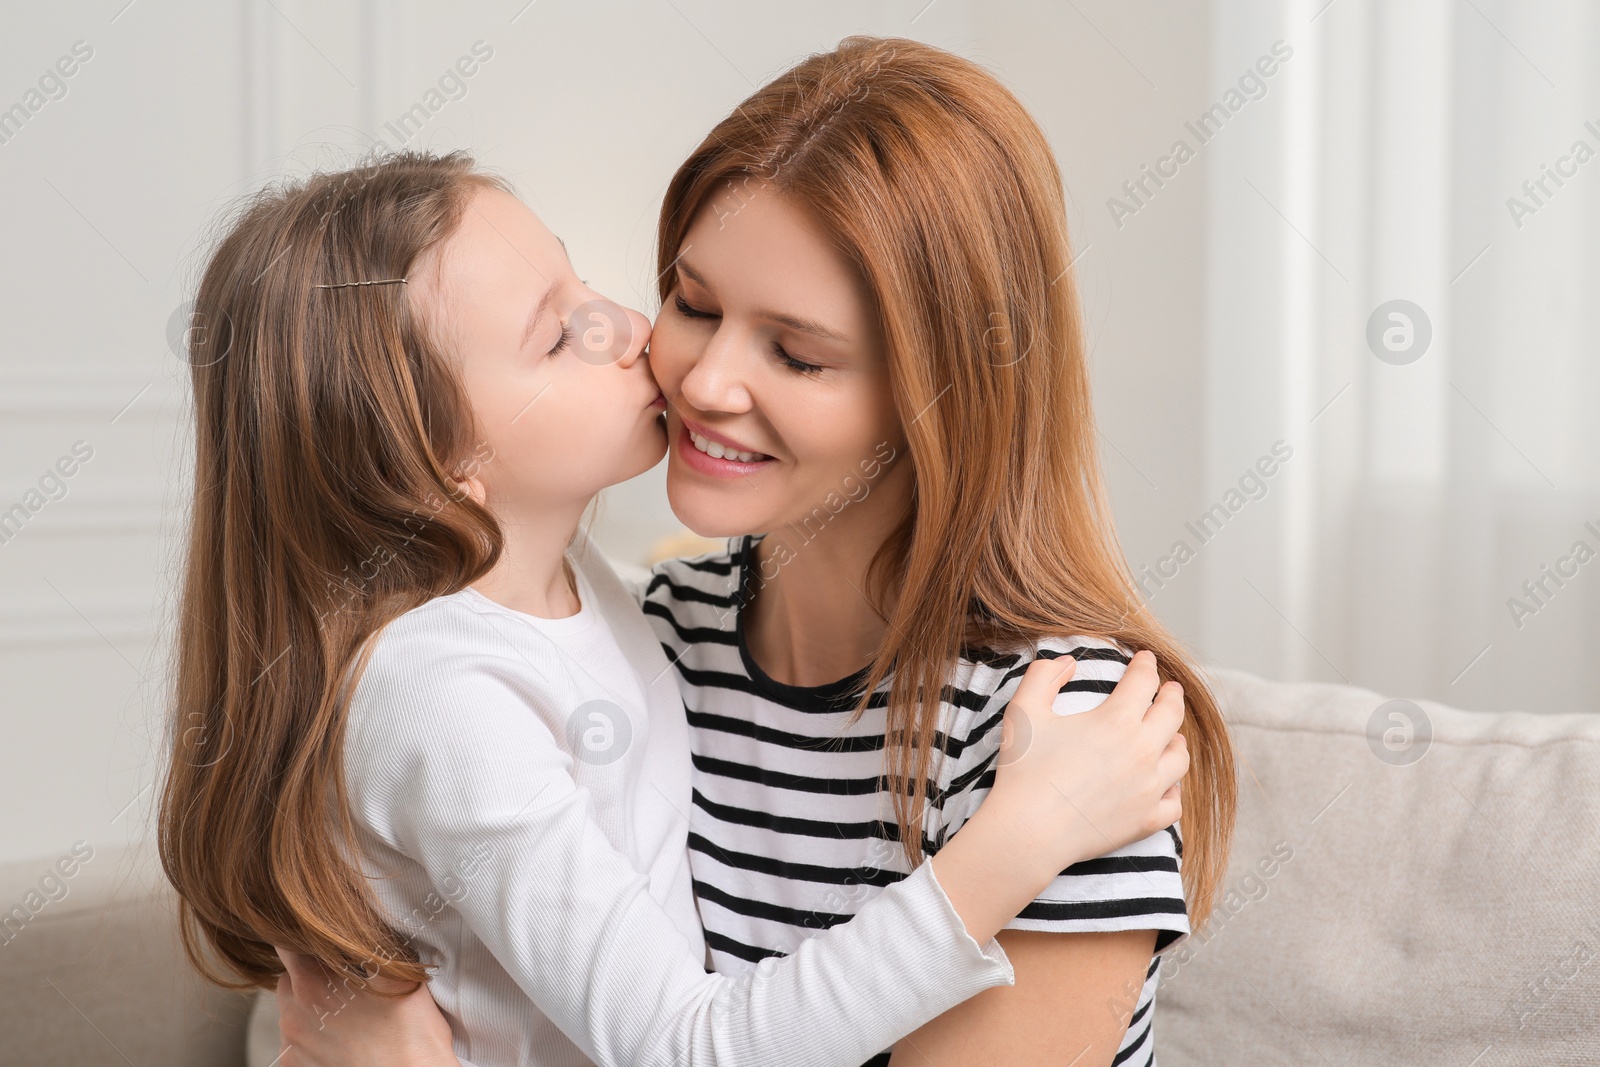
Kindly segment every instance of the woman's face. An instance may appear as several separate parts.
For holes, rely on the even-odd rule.
[[[456,231],[429,256],[410,289],[438,325],[442,338],[457,356],[480,438],[462,474],[478,479],[497,514],[530,508],[584,507],[598,490],[651,469],[664,454],[663,401],[642,352],[650,336],[646,317],[606,300],[576,276],[561,242],[526,205],[505,192],[487,188],[474,194]]]
[[[901,461],[906,444],[894,406],[883,338],[869,286],[801,206],[765,184],[752,181],[719,195],[702,208],[686,235],[672,273],[673,289],[656,321],[650,352],[653,370],[668,401],[668,494],[673,511],[690,529],[709,538],[793,527],[802,533],[835,523],[860,528],[869,517],[898,516],[909,498],[909,463]]]

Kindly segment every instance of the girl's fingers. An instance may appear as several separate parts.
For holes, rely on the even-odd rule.
[[[1011,702],[1026,711],[1050,709],[1060,688],[1076,669],[1076,661],[1072,656],[1035,659],[1028,667]]]
[[[314,1000],[333,988],[333,982],[329,971],[314,957],[275,946],[275,950],[285,965],[285,974],[290,979],[291,993],[310,1000]]]
[[[1182,808],[1181,797],[1175,795],[1169,798],[1164,798],[1159,807],[1158,821],[1162,830],[1179,822],[1182,817]]]
[[[412,989],[409,983],[375,974],[368,978],[363,979],[364,987],[380,994],[414,995],[416,991]],[[426,983],[419,988],[426,989]]]
[[[1162,685],[1155,699],[1143,713],[1145,723],[1164,740],[1176,735],[1183,722],[1186,710],[1181,683],[1169,681]]]
[[[1182,777],[1186,775],[1190,765],[1190,758],[1185,737],[1181,733],[1175,735],[1157,760],[1156,770],[1160,780],[1172,781],[1174,785],[1168,788],[1168,794],[1177,789]]]
[[[280,977],[277,993],[278,997],[287,997],[292,998],[294,994],[294,975],[295,965],[291,958],[297,954],[278,946],[274,946],[275,951],[284,965],[284,972]]]
[[[1036,658],[1026,670],[1015,694],[1007,706],[1002,724],[1001,743],[998,754],[999,766],[1005,766],[1020,760],[1030,748],[1034,729],[1034,717],[1049,714],[1053,707],[1055,696],[1075,670],[1076,662],[1072,657]]]
[[[1160,686],[1155,654],[1147,650],[1139,650],[1134,654],[1108,700],[1118,699],[1125,702],[1131,702],[1142,712],[1149,707]]]

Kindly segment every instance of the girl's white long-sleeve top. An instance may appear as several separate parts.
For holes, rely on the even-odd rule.
[[[572,619],[542,620],[503,607],[470,589],[432,601],[398,618],[380,634],[352,699],[344,749],[346,779],[362,862],[380,903],[435,971],[429,989],[453,1027],[457,1057],[478,1067],[806,1065],[854,1067],[969,996],[1015,979],[998,941],[981,947],[968,934],[926,863],[841,924],[737,979],[706,972],[705,944],[694,905],[687,853],[690,765],[686,720],[674,673],[636,602],[586,535],[569,551],[584,608]]]

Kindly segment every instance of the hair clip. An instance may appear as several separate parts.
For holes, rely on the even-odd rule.
[[[402,278],[360,281],[326,284],[316,284],[312,288],[323,289],[332,289],[348,287],[399,284],[405,284],[408,279]]]

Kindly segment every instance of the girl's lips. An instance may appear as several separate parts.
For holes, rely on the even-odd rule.
[[[665,410],[667,406],[667,401],[663,393],[658,391],[657,397],[647,407],[651,409]]]
[[[676,449],[683,463],[701,473],[716,477],[741,477],[760,470],[776,461],[770,458],[748,462],[726,459],[719,459],[699,450],[691,440],[688,424],[683,424],[676,439]]]

